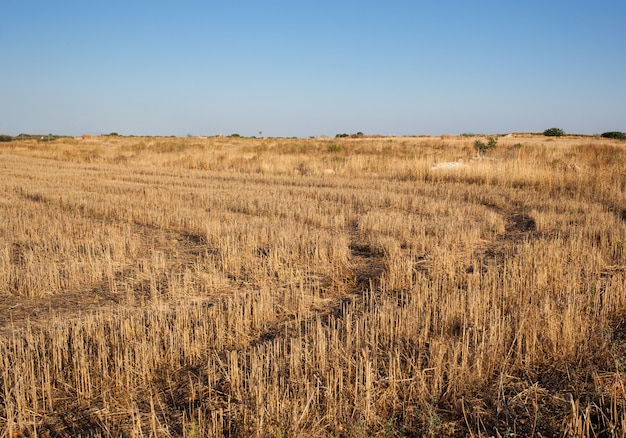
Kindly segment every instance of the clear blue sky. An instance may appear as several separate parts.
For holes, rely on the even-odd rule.
[[[0,134],[50,133],[74,135],[116,132],[126,135],[224,135],[304,136],[358,132],[387,135],[534,132],[557,126],[567,132],[593,134],[611,130],[626,131],[626,0],[431,1],[305,0],[277,1],[136,1],[0,0]]]

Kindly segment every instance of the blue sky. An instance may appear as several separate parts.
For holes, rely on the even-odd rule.
[[[567,132],[592,134],[615,130],[626,132],[626,4],[625,0],[571,1],[384,1],[224,1],[56,1],[0,0],[0,133],[15,135],[22,132],[77,135],[116,132],[126,135],[204,135],[229,134],[302,137],[362,131],[367,134],[398,135],[534,132],[557,126]]]

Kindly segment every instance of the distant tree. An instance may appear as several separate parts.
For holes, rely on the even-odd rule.
[[[346,138],[350,136],[346,133],[341,133],[343,134],[336,134],[335,138]]]
[[[0,134],[0,142],[9,142],[13,140],[13,137],[9,135]]]
[[[234,133],[232,134],[228,137],[235,138],[240,138],[241,136],[241,135],[237,133]]]
[[[548,128],[550,129],[546,129],[543,133],[545,136],[558,137],[562,136],[566,133],[561,129],[557,128]]]
[[[623,140],[626,140],[626,133],[617,131],[612,131],[610,132],[606,132],[601,134],[602,137],[607,138]]]

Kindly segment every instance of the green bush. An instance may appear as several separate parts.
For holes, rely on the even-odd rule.
[[[546,129],[543,133],[545,136],[558,137],[562,136],[566,133],[561,129],[557,128],[548,128],[550,129]]]
[[[13,137],[9,135],[0,134],[0,142],[9,142],[13,140]]]
[[[334,153],[341,152],[342,149],[341,146],[335,143],[329,145],[327,149],[328,152],[332,152]]]
[[[626,140],[626,133],[617,131],[612,131],[610,132],[606,132],[601,134],[602,137],[607,138],[623,140]]]
[[[497,145],[497,139],[493,137],[488,137],[487,142],[488,143],[485,143],[477,139],[474,143],[474,147],[478,153],[482,155],[490,151],[496,147]]]

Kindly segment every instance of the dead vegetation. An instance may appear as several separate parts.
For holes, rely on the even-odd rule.
[[[505,136],[488,159],[473,159],[473,138],[276,139],[210,138],[101,138],[11,142],[0,145],[0,316],[0,431],[3,436],[251,436],[621,436],[625,435],[626,300],[626,155],[623,143],[611,139]]]

